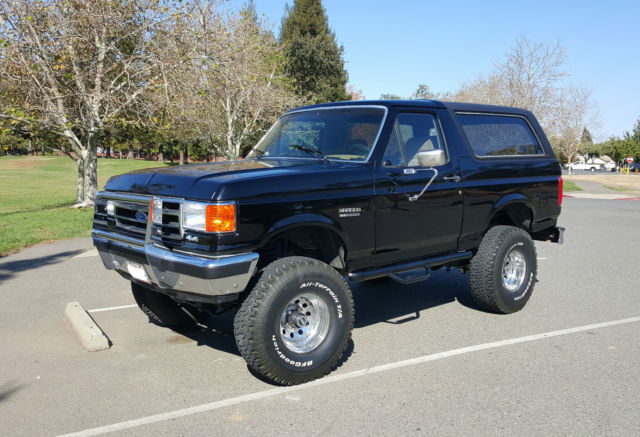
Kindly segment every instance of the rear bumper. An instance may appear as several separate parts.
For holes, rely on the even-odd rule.
[[[253,252],[223,257],[205,257],[172,251],[153,243],[147,243],[112,232],[93,229],[92,238],[106,268],[115,270],[127,277],[148,284],[161,291],[172,291],[209,297],[214,297],[237,294],[244,290],[255,271],[259,255]]]

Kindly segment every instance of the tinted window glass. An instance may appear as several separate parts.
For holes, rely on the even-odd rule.
[[[519,117],[492,115],[459,114],[458,118],[463,128],[474,154],[481,157],[520,155],[541,155],[543,151],[527,122]]]
[[[396,166],[405,165],[411,167],[419,166],[417,155],[419,151],[438,150],[444,150],[444,146],[437,121],[434,115],[425,113],[399,113],[395,121],[394,128],[386,147],[382,163],[386,166]]]

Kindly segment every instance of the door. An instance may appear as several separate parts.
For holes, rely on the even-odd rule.
[[[379,266],[457,250],[462,221],[463,196],[460,185],[460,173],[454,156],[448,153],[441,127],[435,112],[398,112],[393,129],[380,162],[376,168],[375,211],[376,262]],[[433,167],[421,167],[418,153],[430,150],[444,150],[446,163]],[[430,187],[416,200],[412,200],[431,182]]]

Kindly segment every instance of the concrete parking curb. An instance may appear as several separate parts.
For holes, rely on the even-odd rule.
[[[91,352],[109,349],[109,340],[101,329],[97,324],[78,302],[69,302],[65,309],[65,314],[66,318],[72,326],[86,350]]]

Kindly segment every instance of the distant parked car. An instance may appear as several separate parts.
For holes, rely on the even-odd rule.
[[[574,170],[585,170],[589,171],[594,172],[597,170],[601,170],[603,165],[599,164],[589,164],[582,162],[574,162],[576,163],[569,164],[565,164],[565,167],[569,168],[570,167]]]
[[[636,172],[640,172],[640,162],[635,162],[637,163],[632,163],[629,168],[629,171],[634,173]]]

